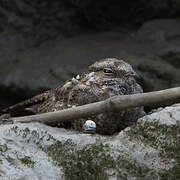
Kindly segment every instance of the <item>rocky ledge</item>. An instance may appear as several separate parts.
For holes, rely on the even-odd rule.
[[[169,107],[159,109],[154,112],[139,119],[137,123],[130,127],[113,136],[102,136],[97,134],[93,135],[79,133],[74,131],[50,127],[39,123],[8,125],[1,125],[0,130],[0,178],[12,180],[17,179],[51,179],[55,180],[64,179],[110,179],[180,179],[180,170],[179,166],[180,162],[180,103]]]

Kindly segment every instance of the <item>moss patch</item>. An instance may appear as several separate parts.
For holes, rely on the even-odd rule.
[[[129,156],[125,156],[119,155],[116,161],[117,179],[128,179],[126,180],[133,178],[131,177],[135,177],[135,179],[158,179],[159,177],[158,173],[152,169],[148,168],[148,167],[140,165],[139,163],[135,161],[130,158],[128,159],[127,157]]]
[[[46,149],[46,151],[52,158],[58,166],[63,167],[64,172],[65,176],[65,179],[69,180],[86,179],[93,179],[95,180],[106,179],[108,180],[109,175],[107,174],[108,169],[113,168],[115,167],[115,163],[113,158],[110,154],[109,149],[107,146],[100,144],[101,145],[96,145],[86,146],[81,149],[77,149],[75,144],[71,143],[73,142],[69,140],[64,143],[62,143],[58,141],[54,144]]]
[[[129,137],[137,141],[140,141],[146,145],[147,144],[159,151],[159,153],[160,157],[175,160],[173,168],[170,168],[170,169],[160,173],[160,175],[162,179],[166,179],[170,177],[172,177],[172,179],[179,179],[180,177],[180,165],[179,167],[180,161],[180,139],[178,138],[180,130],[180,126],[178,124],[174,125],[164,125],[160,124],[157,122],[144,122],[144,124],[138,123],[138,125],[135,125],[126,132]]]
[[[158,175],[150,169],[146,167],[141,166],[126,155],[122,153],[115,158],[111,148],[107,145],[99,144],[86,146],[78,150],[76,145],[72,143],[73,142],[69,140],[64,143],[58,141],[54,144],[46,149],[46,151],[48,154],[59,167],[63,167],[64,175],[66,180],[77,180],[81,179],[84,180],[88,179],[97,180],[107,180],[111,177],[119,179],[127,179],[133,177],[140,179],[146,178],[148,172],[152,177],[158,177]]]
[[[55,165],[61,168],[64,173],[64,178],[67,180],[78,180],[80,179],[85,180],[89,179],[98,180],[107,180],[111,178],[120,179],[128,179],[132,178],[143,179],[163,179],[170,175],[174,177],[179,177],[179,170],[178,165],[169,170],[165,172],[158,172],[154,170],[135,161],[128,153],[122,151],[115,150],[108,145],[102,144],[94,144],[90,145],[80,146],[72,142],[72,140],[59,141],[55,139],[49,134],[45,131],[39,132],[35,130],[29,130],[28,128],[22,129],[16,127],[11,129],[15,132],[15,134],[24,138],[26,143],[33,142],[52,159]],[[168,129],[164,126],[160,127],[157,125],[160,129],[158,130],[151,124],[146,124],[142,127],[139,123],[138,126],[135,126],[126,132],[129,137],[136,140],[137,142],[140,141],[147,144],[152,146],[158,148],[158,140],[160,143],[160,140],[155,133],[161,133],[165,135],[170,132],[170,139],[176,135],[176,130],[172,129]],[[166,149],[165,147],[166,154],[163,150],[165,144],[161,142],[160,146],[162,150],[160,155],[169,157],[167,158],[172,158],[176,157],[177,163],[180,162],[177,160],[180,152],[177,152],[177,155],[173,156],[172,152],[172,148],[175,148],[175,143],[172,147],[168,145]],[[20,160],[25,164],[33,167],[33,162],[30,157],[26,157]],[[178,147],[174,150],[177,151]],[[169,174],[173,172],[175,174]],[[46,144],[49,142],[49,145]]]
[[[34,160],[33,162],[29,156],[25,156],[24,158],[19,158],[19,160],[20,160],[22,164],[26,165],[28,167],[33,168],[35,163]]]
[[[5,143],[4,145],[0,145],[0,154],[1,154],[7,151],[8,149],[7,145]]]

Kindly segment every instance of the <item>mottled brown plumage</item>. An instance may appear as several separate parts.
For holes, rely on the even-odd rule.
[[[3,110],[3,113],[9,113],[13,116],[18,116],[28,114],[36,114],[60,110],[72,107],[86,104],[103,100],[116,95],[124,95],[131,94],[142,93],[142,89],[135,79],[136,74],[130,65],[122,60],[120,60],[113,58],[108,58],[96,62],[90,66],[89,66],[87,71],[81,75],[77,75],[77,77],[70,80],[66,82],[64,86],[48,91],[23,102],[15,105]],[[96,123],[97,127],[97,132],[103,134],[112,134],[119,131],[134,122],[140,117],[144,114],[143,108],[134,108],[125,110],[114,113],[115,112],[108,113],[104,113],[88,118],[92,120]],[[70,127],[77,130],[82,130],[83,123],[88,119],[80,119],[78,120],[74,120],[69,124],[64,123],[59,126]]]

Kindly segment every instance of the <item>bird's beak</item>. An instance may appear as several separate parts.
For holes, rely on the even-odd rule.
[[[132,71],[128,72],[124,75],[127,77],[134,77],[138,74],[136,72]]]
[[[134,77],[137,82],[141,81],[142,80],[142,76],[136,73]]]
[[[132,71],[130,72],[129,72],[124,76],[129,77],[134,77],[134,79],[135,79],[137,83],[141,83],[143,78],[142,77],[142,76],[133,71],[132,73]]]

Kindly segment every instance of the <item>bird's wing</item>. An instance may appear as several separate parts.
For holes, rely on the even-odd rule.
[[[25,115],[36,114],[35,109],[31,108],[32,107],[35,105],[37,105],[45,101],[51,96],[52,92],[51,91],[47,91],[43,93],[26,100],[11,106],[2,110],[1,110],[0,114],[10,114],[12,116],[21,116]]]

